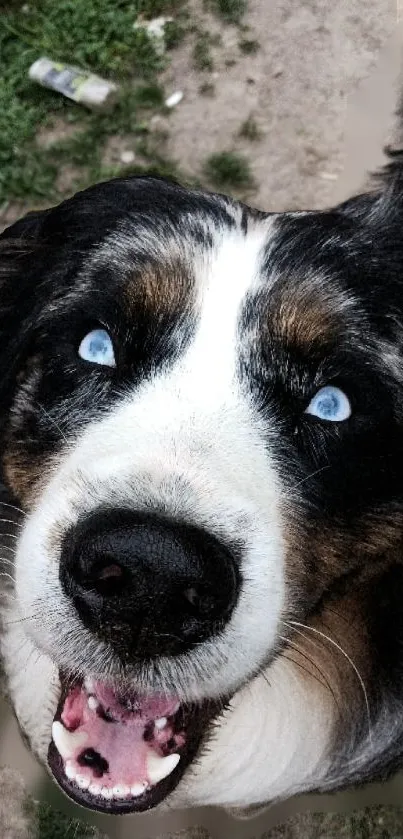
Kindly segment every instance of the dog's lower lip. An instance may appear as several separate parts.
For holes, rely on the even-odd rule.
[[[58,785],[77,804],[96,811],[112,814],[136,813],[153,808],[163,801],[176,787],[186,769],[194,758],[211,721],[222,709],[222,704],[209,701],[196,705],[187,706],[174,703],[172,707],[174,714],[169,717],[159,716],[150,723],[146,722],[141,743],[141,750],[146,749],[146,760],[147,776],[136,779],[134,783],[128,785],[119,778],[114,782],[106,759],[87,741],[83,719],[66,727],[62,719],[69,696],[74,690],[84,696],[94,683],[77,679],[68,683],[61,674],[62,691],[52,730],[53,735],[48,752],[48,765]],[[95,703],[88,700],[95,697],[88,696],[87,703],[89,709],[87,713],[100,714],[102,727],[113,730],[113,722],[118,722],[117,728],[124,729],[122,722],[104,716]],[[122,704],[122,714],[138,714],[138,709],[130,707],[130,712]],[[74,759],[69,761],[70,749],[75,750]],[[176,728],[184,728],[182,735],[175,733]],[[84,767],[83,772],[77,771],[77,764]],[[155,735],[157,742],[151,743]],[[141,721],[140,730],[144,727]]]

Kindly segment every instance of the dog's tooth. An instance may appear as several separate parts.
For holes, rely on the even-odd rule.
[[[127,797],[130,793],[130,787],[123,784],[119,785],[114,786],[112,792],[113,792],[113,796],[117,798],[122,798]]]
[[[168,721],[167,718],[168,717],[162,717],[160,718],[155,720],[155,726],[158,730],[162,730],[166,726]]]
[[[130,789],[130,793],[132,797],[138,797],[144,793],[145,789],[145,784],[133,784]]]
[[[75,779],[76,782],[79,787],[84,790],[88,789],[91,783],[90,779],[80,775],[77,775]]]
[[[68,731],[61,722],[55,721],[52,726],[52,737],[55,745],[59,753],[64,760],[67,760],[73,756],[76,750],[87,742],[88,738],[88,733],[78,731],[72,732]]]
[[[93,693],[95,690],[95,682],[91,677],[87,677],[84,681],[84,687],[87,693]]]
[[[113,790],[110,788],[106,787],[102,787],[101,790],[101,796],[105,799],[109,800],[113,798]]]
[[[175,753],[165,757],[160,757],[155,754],[150,753],[147,758],[147,769],[150,781],[152,784],[156,784],[171,774],[179,762],[181,756]]]
[[[90,710],[95,711],[96,711],[99,706],[99,702],[97,700],[94,696],[89,696],[87,703]]]
[[[100,795],[101,793],[101,789],[102,789],[100,785],[93,783],[91,783],[89,787],[89,792],[95,796],[96,795]]]
[[[66,777],[70,780],[74,780],[76,779],[77,771],[72,760],[67,760],[64,769]]]

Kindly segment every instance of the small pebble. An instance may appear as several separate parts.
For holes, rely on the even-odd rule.
[[[324,171],[319,174],[320,178],[325,180],[332,181],[336,181],[338,176],[334,173]]]
[[[129,164],[133,163],[135,159],[135,155],[133,151],[129,150],[125,150],[124,152],[123,150],[120,156],[120,159],[123,164]]]

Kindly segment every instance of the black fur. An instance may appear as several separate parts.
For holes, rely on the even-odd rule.
[[[368,699],[374,742],[366,748],[368,729],[367,708],[352,689],[351,720],[341,719],[335,739],[332,768],[322,790],[383,777],[403,766],[403,629],[401,602],[403,595],[403,263],[403,152],[393,155],[374,192],[351,199],[333,210],[277,216],[264,267],[266,285],[248,297],[239,325],[239,370],[242,383],[266,423],[285,493],[289,493],[298,547],[290,561],[298,568],[294,617],[321,618],[331,606],[350,596],[356,597],[366,635],[361,645],[368,670]],[[158,255],[135,248],[138,229],[157,242],[168,230],[176,241],[209,246],[209,223],[228,232],[235,228],[234,213],[240,212],[240,228],[246,236],[249,221],[264,217],[219,196],[191,192],[160,180],[139,178],[112,181],[89,189],[53,210],[29,215],[0,236],[0,388],[3,464],[11,452],[15,458],[3,477],[18,500],[18,477],[14,486],[8,475],[33,470],[32,487],[43,462],[89,421],[106,411],[132,387],[177,358],[192,338],[196,319],[184,301],[192,292],[192,265],[186,263],[186,250],[179,261],[184,293],[178,304],[164,312],[163,298],[138,307],[135,322],[121,291],[127,283],[127,264],[134,264],[134,273],[158,267]],[[121,355],[116,369],[96,370],[89,379],[87,363],[77,359],[77,343],[94,322],[107,324],[117,337]],[[346,391],[354,409],[351,422],[327,427],[304,411],[317,389],[331,382]],[[126,266],[90,263],[102,243],[110,233],[128,239]],[[291,317],[295,300],[299,314],[296,320]],[[349,762],[352,753],[359,756],[355,764]]]

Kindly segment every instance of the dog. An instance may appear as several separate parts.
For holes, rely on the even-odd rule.
[[[101,183],[48,210],[29,214],[2,234],[0,245],[0,379],[2,479],[9,497],[0,509],[12,544],[3,565],[1,650],[10,699],[26,742],[69,797],[86,808],[116,815],[155,808],[215,805],[235,809],[307,792],[326,792],[391,776],[403,764],[403,571],[403,154],[397,154],[385,167],[374,189],[327,211],[263,213],[224,196],[186,188],[156,177],[128,177]]]

